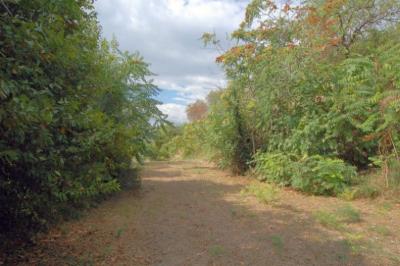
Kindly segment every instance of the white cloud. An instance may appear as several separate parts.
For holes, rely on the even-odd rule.
[[[155,82],[160,88],[177,92],[183,103],[190,103],[197,99],[203,99],[209,91],[225,85],[225,80],[223,72],[215,62],[218,52],[214,49],[204,47],[200,39],[201,35],[205,32],[216,32],[219,36],[225,49],[231,45],[224,37],[237,28],[244,16],[244,9],[248,2],[243,0],[97,0],[95,5],[99,20],[102,27],[103,36],[110,39],[114,34],[120,44],[122,50],[139,51],[150,64],[151,71],[157,74],[154,78]]]
[[[168,115],[168,120],[174,123],[178,124],[182,124],[186,122],[187,122],[187,118],[185,110],[186,110],[186,106],[181,104],[171,103],[166,103],[168,104],[164,104],[158,105],[158,108],[164,113]]]
[[[161,88],[167,88],[178,93],[179,97],[175,99],[183,102],[190,103],[198,99],[205,99],[209,91],[217,89],[226,85],[226,81],[222,75],[212,77],[210,76],[204,76],[186,75],[188,76],[174,77],[176,76],[169,77],[165,77],[161,79],[156,80],[156,85]]]

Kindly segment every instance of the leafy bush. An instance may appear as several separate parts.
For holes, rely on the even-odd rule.
[[[225,89],[220,91],[216,101],[212,101],[206,121],[207,140],[218,163],[241,174],[253,166],[260,174],[260,178],[284,185],[291,185],[301,190],[316,194],[339,194],[354,174],[354,165],[359,170],[366,170],[375,156],[380,158],[388,187],[400,179],[392,176],[396,171],[388,172],[393,159],[399,161],[400,131],[400,33],[400,1],[382,0],[371,9],[359,1],[306,1],[295,1],[282,6],[275,1],[262,1],[254,0],[247,6],[245,19],[231,35],[238,43],[215,59],[224,69],[229,81]],[[214,34],[205,33],[202,41],[214,45],[220,45]]]
[[[299,158],[294,155],[289,156],[282,153],[258,153],[255,158],[255,170],[261,180],[268,181],[287,186],[291,186],[302,191],[318,195],[335,195],[343,191],[346,186],[350,183],[350,180],[356,176],[356,171],[354,167],[345,164],[342,160],[338,159],[325,158],[318,155],[307,157]]]
[[[291,185],[296,188],[302,191],[318,195],[336,195],[344,190],[345,186],[350,184],[351,179],[356,176],[356,168],[348,165],[339,159],[324,158],[324,157],[318,155],[307,157],[297,162],[297,171],[293,174]]]
[[[119,51],[117,43],[101,40],[92,0],[73,1],[21,0],[3,2],[0,6],[0,178],[0,242],[7,244],[6,239],[26,239],[39,230],[44,229],[63,216],[65,212],[72,213],[72,209],[88,205],[91,200],[101,198],[120,189],[119,177],[124,170],[133,167],[132,158],[139,160],[146,152],[146,142],[153,134],[153,122],[158,123],[162,118],[153,96],[157,94],[157,88],[146,78],[151,75],[147,65],[139,55]]]
[[[292,156],[281,153],[259,153],[255,155],[254,164],[255,162],[254,170],[257,174],[258,179],[262,181],[269,181],[281,185],[287,186],[291,185],[293,176],[295,169],[293,168],[295,164],[296,157],[292,155]]]
[[[178,143],[177,139],[181,136],[183,128],[170,124],[162,124],[161,126],[156,128],[153,136],[151,140],[147,144],[147,152],[146,154],[148,158],[155,160],[164,160],[169,159],[177,155],[178,151]]]

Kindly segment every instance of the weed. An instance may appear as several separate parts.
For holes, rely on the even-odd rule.
[[[388,179],[389,187],[393,189],[399,189],[400,185],[400,161],[396,159],[391,159],[389,162],[389,169],[390,167]]]
[[[393,209],[393,205],[392,204],[388,202],[386,202],[382,203],[378,208],[378,211],[379,213],[384,215],[391,211]]]
[[[351,188],[345,188],[339,195],[338,193],[338,198],[340,198],[347,201],[351,201],[355,199],[355,190]]]
[[[345,230],[345,223],[353,223],[361,221],[361,216],[359,211],[355,209],[350,205],[345,205],[332,212],[322,211],[318,211],[314,213],[314,218],[321,224],[326,227],[337,230]]]
[[[385,202],[381,204],[382,209],[383,209],[387,211],[391,211],[393,209],[393,205],[392,204],[388,202]]]
[[[209,247],[209,254],[214,257],[216,257],[222,255],[224,252],[224,248],[222,246],[218,245],[213,245]]]
[[[340,207],[336,210],[336,214],[337,214],[341,222],[352,223],[353,223],[361,221],[361,217],[360,212],[352,207],[352,206],[348,204],[341,207]]]
[[[284,245],[283,240],[279,235],[275,235],[271,236],[271,241],[273,246],[276,250],[280,251],[282,250]]]
[[[125,229],[123,228],[118,228],[118,230],[116,232],[116,238],[120,238]]]
[[[389,229],[385,226],[381,225],[375,225],[377,226],[373,226],[369,229],[383,236],[387,236],[391,235],[391,233]]]
[[[364,235],[360,233],[351,233],[347,232],[349,233],[345,233],[345,237],[344,242],[348,249],[350,249],[353,253],[358,254],[364,250],[369,249],[373,249],[372,245],[364,240]]]
[[[400,256],[394,254],[390,254],[389,256],[388,254],[388,258],[398,265],[400,265]]]
[[[277,187],[270,184],[262,183],[256,183],[256,182],[249,185],[244,189],[241,192],[242,195],[251,195],[256,197],[258,201],[268,204],[277,201],[279,198],[279,190]]]
[[[375,186],[371,184],[365,183],[359,185],[352,188],[345,188],[343,192],[338,195],[338,197],[344,200],[350,201],[361,198],[369,198],[373,199],[379,196],[381,193],[380,189]]]
[[[321,224],[326,227],[337,230],[340,230],[344,229],[344,226],[340,221],[335,214],[329,212],[323,211],[318,211],[314,213],[314,218]]]
[[[343,263],[345,262],[349,259],[347,254],[338,254],[338,259]],[[347,242],[344,242],[346,246],[347,246]]]
[[[379,196],[381,193],[380,189],[376,186],[371,184],[362,184],[355,189],[355,198],[369,198],[373,199]]]

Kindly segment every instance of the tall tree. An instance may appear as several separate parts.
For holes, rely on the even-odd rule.
[[[207,103],[205,101],[201,100],[196,100],[195,102],[188,105],[186,109],[186,113],[188,118],[191,122],[200,120],[206,117],[208,109]]]

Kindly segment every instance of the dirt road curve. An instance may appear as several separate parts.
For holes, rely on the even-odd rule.
[[[379,252],[369,252],[363,245],[355,246],[339,232],[325,228],[317,222],[312,213],[321,208],[333,208],[342,202],[337,199],[306,196],[292,191],[285,191],[278,203],[271,205],[258,203],[256,199],[248,196],[243,196],[240,192],[249,180],[243,177],[233,177],[202,162],[155,162],[147,164],[143,173],[143,185],[141,191],[127,191],[105,202],[79,220],[66,223],[43,239],[42,246],[33,252],[26,261],[26,265],[147,265],[277,265],[397,265],[395,254],[400,254],[398,223],[395,227],[392,222],[400,216],[398,212],[392,211],[383,220],[368,203],[359,202],[354,205],[362,210],[363,221],[351,227],[353,233],[367,234],[367,238],[374,238],[371,242],[379,244]],[[364,232],[377,222],[392,226],[392,234],[385,237]],[[389,243],[389,251],[384,243]]]

